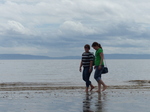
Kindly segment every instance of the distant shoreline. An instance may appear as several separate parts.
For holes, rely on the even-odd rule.
[[[0,60],[40,60],[53,59],[51,60],[58,59],[81,59],[81,56],[72,56],[56,57],[42,56],[36,55],[20,54],[0,54]],[[150,59],[150,54],[105,54],[105,59]]]

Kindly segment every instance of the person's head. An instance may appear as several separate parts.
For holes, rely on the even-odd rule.
[[[90,45],[87,44],[84,46],[85,52],[89,52],[90,48]]]
[[[99,43],[95,42],[93,42],[92,47],[96,50],[100,48],[102,49],[101,45]]]

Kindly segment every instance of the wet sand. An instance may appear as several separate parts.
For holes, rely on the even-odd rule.
[[[108,89],[100,94],[93,91],[94,92],[89,92],[88,94],[84,92],[84,87],[78,86],[74,86],[56,85],[49,83],[19,83],[21,82],[15,83],[1,83],[0,86],[0,112],[134,112],[132,111],[141,112],[149,112],[150,108],[149,106],[150,102],[150,87],[149,83],[144,83],[140,84],[134,83],[137,81],[130,81],[132,85],[127,85],[109,86]]]
[[[0,83],[0,91],[25,91],[30,90],[28,91],[39,90],[55,90],[70,89],[68,90],[73,89],[82,89],[86,88],[84,86],[80,86],[70,85],[64,83],[60,84],[48,83],[40,82],[42,83],[32,82],[11,82],[7,83]],[[150,80],[131,80],[126,82],[131,83],[128,85],[108,85],[107,89],[150,89]]]

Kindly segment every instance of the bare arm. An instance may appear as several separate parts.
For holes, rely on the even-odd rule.
[[[92,72],[93,61],[90,61],[90,67],[89,72]]]
[[[93,65],[93,61],[90,61],[90,67],[91,69]]]
[[[103,53],[100,53],[101,60],[99,65],[99,69],[101,69],[101,66],[103,62],[104,57]]]
[[[79,70],[81,73],[82,69],[82,61],[81,59]]]
[[[99,65],[102,65],[104,57],[103,53],[100,53],[101,60]]]

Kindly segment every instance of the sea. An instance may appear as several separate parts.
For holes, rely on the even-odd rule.
[[[149,112],[150,108],[149,106],[150,102],[150,65],[150,60],[146,59],[122,59],[124,60],[116,59],[107,59],[106,64],[109,70],[107,74],[102,74],[102,79],[108,87],[104,92],[100,93],[95,92],[96,88],[91,92],[87,93],[85,91],[85,83],[82,79],[82,72],[79,71],[80,60],[64,60],[59,60],[0,60],[0,112],[135,112]],[[90,78],[93,85],[97,87],[97,83],[94,78],[94,69]]]
[[[85,86],[85,82],[82,79],[82,72],[79,72],[79,70],[80,60],[76,59],[72,60],[65,60],[61,59],[59,60],[0,60],[0,84],[7,83],[50,83],[52,87],[53,86]],[[148,59],[107,59],[106,62],[107,68],[108,66],[109,72],[106,74],[102,74],[102,79],[106,84],[111,86],[116,85],[130,85],[132,81],[139,80],[150,80],[150,60]],[[94,78],[94,69],[93,71],[90,78],[90,79],[93,85],[97,85],[97,84]]]

